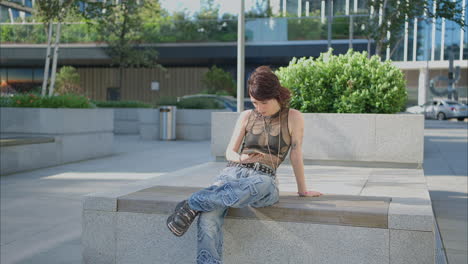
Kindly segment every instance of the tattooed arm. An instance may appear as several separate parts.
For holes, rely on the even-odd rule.
[[[291,143],[290,158],[293,168],[297,184],[298,193],[302,196],[319,196],[322,194],[320,192],[312,191],[307,191],[307,189],[304,172],[304,165],[303,160],[302,147],[304,132],[304,120],[302,114],[298,110],[291,109],[289,113],[289,122],[291,130]]]

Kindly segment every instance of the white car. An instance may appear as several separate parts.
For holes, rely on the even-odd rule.
[[[462,104],[454,101],[446,100],[436,99],[428,102],[423,105],[410,107],[405,110],[409,113],[420,114],[424,114],[426,119],[434,119],[443,120],[451,118],[456,118],[461,121],[468,117],[468,107],[466,104]]]

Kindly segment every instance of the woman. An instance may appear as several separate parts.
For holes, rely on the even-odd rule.
[[[289,90],[281,86],[277,77],[268,66],[261,66],[252,73],[248,81],[249,95],[256,109],[242,112],[238,120],[226,152],[228,164],[218,177],[216,182],[211,186],[195,193],[187,200],[181,202],[176,206],[175,211],[167,220],[167,227],[177,236],[182,236],[188,229],[198,214],[198,246],[197,263],[222,263],[222,247],[223,243],[222,226],[229,207],[240,208],[248,206],[257,207],[269,206],[277,202],[279,197],[276,175],[276,170],[291,149],[290,157],[296,179],[299,196],[321,196],[321,192],[313,191],[307,191],[305,179],[302,152],[302,145],[304,125],[302,114],[298,111],[288,107],[290,96]]]

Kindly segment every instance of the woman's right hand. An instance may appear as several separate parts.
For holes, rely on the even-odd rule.
[[[240,163],[254,163],[259,161],[263,158],[264,154],[258,153],[254,153],[252,154],[241,154],[240,157]]]

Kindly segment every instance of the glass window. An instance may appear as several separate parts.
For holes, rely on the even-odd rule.
[[[33,82],[33,69],[29,68],[9,68],[11,69],[7,69],[7,81],[8,85],[16,91],[21,93],[28,92],[32,91],[36,85]]]
[[[34,69],[33,72],[33,82],[41,82],[43,81],[44,69]]]

